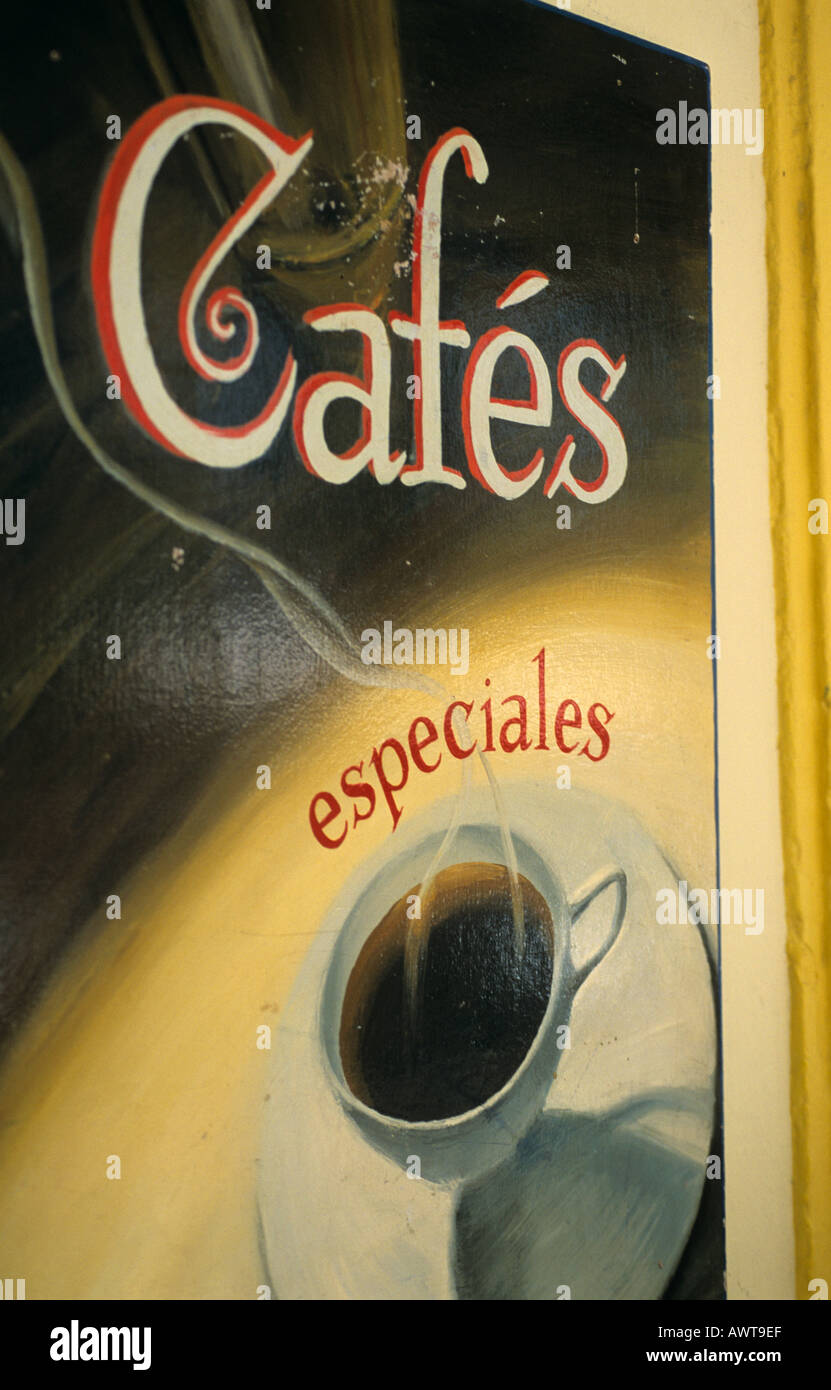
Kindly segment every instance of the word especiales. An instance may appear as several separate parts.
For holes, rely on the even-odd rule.
[[[474,710],[474,701],[454,700],[447,705],[441,724],[442,734],[429,716],[419,715],[410,724],[406,744],[394,737],[386,738],[371,751],[365,776],[363,760],[347,767],[339,778],[340,797],[325,789],[314,794],[309,807],[309,821],[313,835],[324,848],[335,849],[343,843],[350,829],[350,808],[352,828],[373,816],[381,794],[395,830],[403,813],[398,797],[408,782],[411,764],[418,772],[430,774],[440,766],[444,749],[456,760],[466,759],[476,751],[514,753],[531,749],[549,751],[551,736],[560,753],[584,756],[594,763],[605,759],[610,749],[609,723],[615,715],[599,700],[589,705],[585,720],[580,705],[571,697],[559,701],[551,726],[548,719],[545,667],[546,655],[543,647],[533,660],[538,666],[536,706],[536,744],[529,732],[529,701],[521,694],[507,695],[500,704],[513,710],[499,725],[491,694]],[[465,737],[460,737],[457,714],[463,710]],[[484,716],[482,730],[478,716]]]

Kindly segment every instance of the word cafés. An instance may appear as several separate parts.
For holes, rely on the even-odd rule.
[[[459,127],[446,131],[428,152],[420,174],[413,225],[411,313],[389,312],[389,331],[412,344],[412,372],[407,393],[413,402],[414,459],[410,461],[390,440],[391,347],[387,324],[379,314],[358,303],[337,303],[310,310],[303,318],[318,334],[358,334],[363,348],[363,376],[325,370],[298,384],[298,365],[290,348],[269,399],[257,415],[241,425],[223,427],[202,421],[181,408],[165,387],[145,328],[141,276],[142,231],[148,200],[164,160],[178,140],[201,125],[228,126],[255,145],[270,167],[197,262],[181,295],[178,318],[179,341],[188,364],[207,381],[230,384],[245,376],[258,350],[261,332],[256,310],[238,289],[226,285],[210,293],[205,307],[206,323],[215,340],[228,344],[240,332],[240,349],[219,359],[208,354],[196,337],[196,310],[222,260],[293,177],[313,146],[313,132],[295,141],[239,105],[203,96],[174,96],[150,108],[123,136],[102,189],[92,246],[92,279],[98,329],[110,370],[119,378],[121,398],[131,415],[168,451],[212,467],[237,468],[262,456],[277,439],[294,400],[291,426],[300,458],[312,475],[341,486],[366,468],[381,486],[398,480],[407,487],[432,482],[463,490],[467,479],[442,458],[441,371],[443,353],[470,349],[471,338],[463,320],[439,318],[442,200],[448,167],[459,155],[467,178],[483,185],[489,174],[485,153],[473,135]],[[515,500],[539,483],[546,498],[565,493],[592,505],[606,501],[621,488],[627,472],[627,449],[621,426],[606,408],[627,368],[625,354],[616,361],[596,341],[582,337],[562,348],[555,372],[562,405],[587,434],[579,446],[571,432],[547,446],[544,435],[529,461],[509,469],[497,456],[492,436],[494,420],[550,430],[553,416],[552,373],[532,337],[499,320],[475,342],[466,364],[458,406],[468,469],[475,482],[502,499]],[[359,404],[361,434],[348,451],[336,454],[327,443],[325,424],[328,408],[341,399]],[[495,297],[495,314],[502,315],[547,289],[551,280],[543,270],[528,268]],[[527,372],[528,392],[519,400],[496,396],[493,378],[502,359],[510,357]],[[580,374],[589,362],[602,370],[600,390],[594,396]]]

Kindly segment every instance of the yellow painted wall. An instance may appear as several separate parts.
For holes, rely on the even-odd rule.
[[[829,361],[831,353],[831,109],[827,80],[831,49],[831,7],[826,0],[760,0],[761,68],[766,119],[767,253],[769,284],[769,414],[772,531],[775,562],[777,642],[779,658],[780,764],[791,1002],[791,1077],[797,1299],[812,1297],[811,1280],[831,1281],[831,907],[831,823],[829,819],[829,609],[831,605],[830,537],[808,531],[809,505],[813,499],[831,500]]]

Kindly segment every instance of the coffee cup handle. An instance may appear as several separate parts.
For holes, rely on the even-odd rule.
[[[578,968],[572,962],[573,978],[573,987],[576,992],[612,947],[620,934],[627,906],[627,881],[625,872],[620,868],[604,868],[593,875],[582,885],[569,905],[572,926],[598,895],[613,884],[617,885],[616,905],[609,936],[587,961]]]

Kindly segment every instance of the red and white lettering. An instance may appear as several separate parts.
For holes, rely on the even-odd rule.
[[[239,467],[262,455],[274,440],[284,420],[294,388],[298,368],[290,351],[275,389],[258,416],[241,426],[220,427],[192,418],[176,404],[165,387],[149,342],[142,300],[141,271],[141,239],[147,200],[162,163],[178,139],[200,124],[224,125],[247,137],[263,153],[271,167],[214,239],[193,270],[180,301],[179,336],[187,360],[205,379],[232,383],[248,371],[260,341],[256,312],[238,290],[227,286],[213,292],[206,307],[207,323],[215,338],[228,341],[237,329],[224,318],[229,308],[241,311],[245,324],[245,343],[238,354],[221,362],[205,354],[197,343],[194,322],[197,306],[219,263],[288,182],[312,146],[311,133],[297,142],[238,105],[208,97],[178,95],[153,106],[131,127],[120,144],[102,190],[92,248],[92,283],[99,332],[109,368],[121,378],[122,399],[133,417],[166,449],[213,467]]]
[[[212,467],[235,468],[259,458],[272,445],[287,415],[298,375],[293,351],[289,350],[275,388],[256,417],[239,426],[216,426],[187,414],[167,391],[150,344],[142,297],[141,264],[142,231],[149,196],[163,163],[178,140],[200,125],[223,125],[252,141],[270,167],[214,238],[189,275],[179,303],[178,330],[182,352],[193,370],[208,381],[231,385],[249,372],[260,343],[260,327],[253,305],[233,286],[209,289],[223,260],[296,172],[312,145],[311,133],[296,141],[238,105],[210,97],[176,96],[155,105],[130,128],[118,148],[102,190],[92,246],[92,283],[99,331],[109,370],[121,379],[121,398],[134,419],[165,449]],[[419,180],[413,235],[412,315],[389,313],[391,330],[411,343],[419,389],[413,401],[416,462],[407,465],[405,452],[390,452],[391,345],[383,320],[366,305],[340,303],[309,311],[304,318],[317,332],[358,332],[363,338],[363,377],[324,371],[313,376],[298,390],[293,425],[298,450],[307,470],[328,483],[343,485],[367,468],[380,484],[436,482],[465,489],[466,477],[443,463],[441,347],[469,348],[471,338],[463,321],[440,319],[442,202],[447,164],[459,152],[468,178],[484,184],[489,169],[481,146],[468,131],[457,127],[443,134],[426,156]],[[542,477],[547,463],[540,447],[527,464],[510,470],[495,455],[492,438],[493,420],[546,428],[552,421],[552,381],[542,353],[532,338],[503,324],[481,336],[466,366],[460,404],[468,469],[484,488],[509,501],[524,495]],[[580,339],[560,354],[557,378],[563,405],[597,443],[602,463],[594,480],[576,476],[572,469],[577,446],[571,433],[562,442],[543,487],[549,499],[560,488],[592,505],[606,501],[622,487],[629,461],[622,429],[606,407],[627,367],[624,354],[615,363],[597,342]],[[326,437],[326,410],[340,399],[357,403],[361,416],[356,442],[342,455],[329,448]],[[509,349],[521,354],[529,374],[528,399],[506,400],[491,395],[498,363]],[[537,268],[519,274],[495,300],[498,311],[516,308],[549,287],[551,279]],[[206,326],[216,341],[230,345],[239,333],[240,349],[221,359],[208,353],[197,338],[196,316],[204,300]],[[594,361],[607,373],[598,397],[590,393],[579,378],[586,361]]]
[[[567,436],[558,453],[552,470],[544,486],[544,494],[550,498],[559,487],[591,504],[604,502],[618,491],[626,476],[628,461],[625,439],[618,423],[601,403],[610,400],[626,369],[626,358],[623,354],[617,363],[593,340],[577,340],[562,351],[558,366],[558,384],[561,397],[568,410],[597,442],[602,458],[602,467],[596,479],[588,481],[576,477],[571,470],[571,462],[577,449],[573,435]],[[608,373],[600,394],[600,401],[588,393],[580,380],[580,369],[586,360],[596,361]]]
[[[330,483],[344,484],[354,477],[367,466],[378,482],[385,485],[397,477],[406,457],[404,453],[389,455],[389,427],[391,368],[390,345],[383,321],[367,307],[354,304],[337,304],[307,312],[303,318],[318,331],[360,332],[364,338],[364,381],[342,373],[326,372],[309,378],[298,392],[294,415],[294,434],[298,449],[308,471]],[[354,446],[344,455],[335,454],[326,443],[324,418],[328,406],[338,398],[356,400],[361,406],[362,432]]]
[[[536,295],[546,288],[550,282],[549,277],[543,273],[530,268],[515,278],[497,298],[495,302],[498,309],[503,310],[517,305]]]
[[[441,321],[439,317],[442,190],[447,164],[454,153],[461,152],[468,177],[484,184],[488,176],[488,166],[480,145],[466,130],[455,128],[445,133],[427,155],[420,177],[414,226],[412,317],[392,312],[389,317],[393,332],[412,341],[415,374],[420,381],[420,394],[414,401],[416,463],[402,468],[401,482],[412,485],[430,481],[443,483],[461,489],[467,485],[458,470],[443,467],[442,459],[440,349],[442,344],[466,348],[470,343],[469,335],[462,321]]]
[[[486,489],[503,498],[514,500],[534,486],[544,468],[544,452],[539,448],[526,467],[514,472],[505,469],[493,453],[490,422],[493,418],[540,426],[550,425],[552,416],[552,390],[549,372],[541,352],[532,339],[503,325],[489,331],[478,342],[466,368],[462,397],[462,421],[468,463],[472,473]],[[518,350],[527,365],[530,378],[530,398],[526,401],[492,399],[491,394],[492,379],[499,357],[509,349]]]

